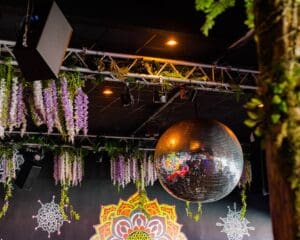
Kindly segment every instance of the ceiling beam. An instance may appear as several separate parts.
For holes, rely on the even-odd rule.
[[[233,93],[237,91],[244,90],[254,91],[257,90],[256,82],[259,72],[254,70],[236,68],[205,64],[176,60],[126,54],[96,51],[81,49],[68,48],[66,53],[65,62],[70,58],[77,60],[75,67],[69,67],[64,64],[61,68],[62,71],[74,71],[79,72],[87,78],[85,79],[96,78],[98,74],[104,76],[104,81],[123,82],[129,79],[134,79],[135,83],[150,85],[161,85],[165,83],[176,85],[188,84],[191,87],[197,87],[198,90],[220,92],[229,92]],[[12,64],[17,66],[18,64],[12,52],[15,42],[11,41],[0,40],[0,52],[2,56],[9,56],[13,58]],[[89,64],[85,61],[85,57],[93,58],[93,62],[103,63],[102,67],[98,64],[98,70],[93,70],[89,68]],[[150,69],[142,66],[151,66],[155,65],[156,69]],[[110,69],[113,63],[115,69]],[[127,69],[122,73],[122,69]]]

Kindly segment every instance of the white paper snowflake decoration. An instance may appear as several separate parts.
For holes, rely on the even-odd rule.
[[[59,236],[60,232],[60,229],[64,223],[65,222],[71,223],[70,222],[70,221],[64,219],[62,213],[61,213],[59,205],[54,202],[55,198],[55,196],[53,196],[53,200],[49,203],[47,203],[43,204],[40,200],[37,201],[41,204],[41,208],[38,211],[38,215],[32,217],[37,219],[38,226],[34,229],[37,230],[38,228],[42,228],[42,230],[48,232],[48,238],[50,238],[51,233],[56,232],[57,232]]]
[[[220,217],[220,219],[224,222],[222,223],[218,223],[217,221],[216,225],[224,228],[220,231],[223,232],[228,235],[227,236],[228,240],[242,240],[244,235],[250,236],[249,231],[250,230],[255,230],[255,228],[253,227],[247,226],[250,222],[245,218],[240,218],[240,212],[242,211],[237,211],[236,208],[236,203],[234,203],[234,207],[233,211],[228,205],[228,210],[227,217],[225,218]]]
[[[18,151],[16,151],[13,153],[13,157],[15,164],[16,168],[15,166],[16,170],[20,170],[20,166],[23,164],[24,164],[25,161],[23,156],[21,153],[20,155]]]

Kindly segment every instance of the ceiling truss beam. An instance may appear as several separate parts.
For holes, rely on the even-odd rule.
[[[127,54],[105,52],[99,51],[94,51],[86,49],[80,49],[68,48],[65,57],[61,71],[78,71],[87,79],[96,78],[98,74],[104,76],[104,81],[122,82],[127,81],[132,81],[136,83],[147,85],[155,85],[160,86],[168,84],[172,86],[175,85],[187,85],[191,87],[197,87],[197,90],[217,92],[222,92],[233,93],[237,91],[244,90],[254,91],[257,90],[256,82],[259,72],[254,70],[227,67],[176,60],[150,57]],[[0,56],[8,56],[13,58],[12,64],[17,66],[17,62],[13,54],[13,48],[16,42],[10,41],[0,40]]]

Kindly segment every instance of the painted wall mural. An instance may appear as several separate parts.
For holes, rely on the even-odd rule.
[[[117,205],[110,205],[102,206],[100,217],[100,224],[95,226],[96,234],[89,240],[168,240],[187,240],[186,236],[181,231],[182,225],[178,224],[175,206],[164,204],[159,204],[157,200],[149,200],[145,192],[137,192],[130,197],[127,201],[122,200],[121,199]]]

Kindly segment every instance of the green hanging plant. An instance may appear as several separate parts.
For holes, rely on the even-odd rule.
[[[245,216],[247,211],[247,201],[246,203],[247,198],[246,191],[247,187],[245,184],[243,187],[242,185],[241,197],[242,207],[240,213],[240,217],[242,220]]]
[[[80,217],[79,213],[75,211],[71,203],[70,204],[70,199],[68,193],[69,195],[69,185],[67,184],[61,184],[61,197],[59,207],[60,205],[60,210],[64,219],[67,220],[68,220],[70,215],[71,220],[73,218],[78,221],[80,218]],[[68,208],[69,210],[69,217],[66,211]]]
[[[5,194],[4,199],[4,203],[0,212],[0,220],[5,216],[9,207],[9,202],[12,197],[12,193],[13,187],[12,181],[9,177],[9,179],[7,179],[4,185],[4,187],[5,191],[4,189]]]
[[[193,213],[191,209],[190,202],[188,201],[186,201],[186,208],[185,208],[187,216],[192,219],[196,222],[198,222],[200,219],[202,215],[202,203],[200,202],[198,202],[198,206],[197,211],[196,213]]]

